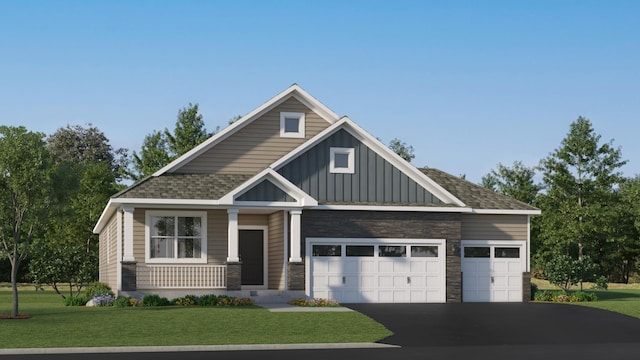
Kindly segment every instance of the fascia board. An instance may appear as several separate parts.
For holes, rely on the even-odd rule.
[[[123,205],[175,205],[198,206],[214,206],[219,205],[219,200],[191,199],[169,199],[147,198],[118,198],[116,199],[111,199],[110,203],[114,204]]]
[[[94,228],[93,231],[94,234],[99,234],[102,230],[106,224],[107,220],[111,217],[115,210],[112,203],[113,199],[110,199],[105,207]]]
[[[540,215],[542,210],[523,210],[501,209],[473,209],[472,213],[477,214],[488,214],[503,215],[501,214],[508,215]]]
[[[328,210],[363,211],[387,211],[410,212],[425,212],[468,213],[472,213],[473,209],[466,207],[439,207],[417,206],[385,206],[375,205],[371,206],[365,205],[319,205],[313,208],[315,210]]]
[[[336,122],[339,118],[339,116],[296,84],[294,84],[289,87],[249,113],[192,149],[153,174],[153,176],[158,176],[168,172],[175,171],[201,154],[227,138],[267,112],[284,102],[292,96],[317,113],[324,119],[331,124]]]

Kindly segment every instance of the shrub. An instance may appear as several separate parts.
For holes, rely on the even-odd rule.
[[[91,299],[95,306],[109,306],[113,305],[114,299],[112,295],[104,294],[97,294],[99,295],[94,295]]]
[[[555,302],[570,302],[571,300],[570,296],[566,294],[559,294],[552,300]]]
[[[177,305],[184,306],[192,306],[197,304],[198,302],[198,298],[194,295],[186,295],[186,296],[179,298],[173,299],[172,302],[173,303]]]
[[[575,291],[577,292],[572,293],[570,297],[572,301],[570,302],[588,302],[597,301],[598,299],[596,294],[591,292]]]
[[[544,290],[546,291],[539,291],[535,293],[534,298],[535,301],[547,301],[545,302],[555,301],[555,299],[560,292],[556,291]]]
[[[597,278],[596,278],[593,283],[591,287],[592,289],[599,290],[607,290],[608,288],[608,280],[606,276],[601,276]]]
[[[208,295],[201,296],[198,300],[198,305],[203,306],[216,306],[218,302],[218,299],[216,295],[212,294]]]
[[[217,299],[217,306],[249,306],[254,304],[253,300],[249,298],[239,298],[233,297],[226,295],[220,295]]]
[[[143,306],[151,307],[162,306],[166,306],[171,305],[171,303],[168,299],[164,297],[160,297],[159,295],[151,294],[143,296]]]
[[[129,307],[133,306],[131,302],[132,298],[131,297],[123,296],[119,296],[113,301],[113,305],[116,307],[122,308],[123,307]]]
[[[79,295],[77,296],[69,296],[65,298],[64,302],[64,306],[85,306],[89,299],[89,298],[84,295]]]
[[[86,297],[91,298],[95,296],[96,295],[109,295],[114,296],[114,294],[111,289],[107,284],[97,281],[95,281],[91,283],[85,288],[85,293]]]
[[[531,289],[530,300],[535,300],[535,295],[538,291],[538,288],[536,284],[535,283],[531,283]]]
[[[289,304],[297,306],[308,307],[337,307],[341,305],[336,301],[331,299],[315,298],[311,299],[307,298],[296,298],[289,301]]]

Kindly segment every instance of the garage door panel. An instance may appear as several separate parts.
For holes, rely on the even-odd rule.
[[[463,241],[463,255],[461,267],[463,272],[463,302],[473,301],[485,302],[490,301],[500,302],[515,301],[522,301],[522,277],[524,252],[520,250],[521,245],[505,244],[480,243],[466,246]],[[476,248],[470,251],[467,258],[467,248]],[[483,247],[483,253],[477,250]]]
[[[430,250],[427,255],[411,249],[416,243],[404,245],[395,243],[380,245],[371,245],[361,241],[355,244],[337,242],[329,246],[347,248],[340,256],[317,255],[310,258],[310,275],[312,296],[332,295],[332,298],[344,303],[355,302],[383,302],[387,303],[426,302],[445,302],[445,289],[444,256],[438,257],[438,252],[444,255],[444,241],[438,245],[417,243],[423,247],[433,248],[437,250]],[[374,247],[373,256],[370,250]],[[315,244],[310,243],[309,249]],[[333,276],[333,282],[328,276]],[[335,288],[340,291],[330,291]]]

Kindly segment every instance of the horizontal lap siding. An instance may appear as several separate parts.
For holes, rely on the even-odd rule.
[[[116,289],[117,287],[117,217],[120,213],[116,212],[109,221],[107,225],[103,229],[99,236],[99,280],[104,283],[108,284],[112,289]]]
[[[304,142],[328,127],[330,124],[294,98],[290,98],[240,130],[176,171],[180,173],[206,173],[233,174],[253,174],[257,173]],[[305,122],[306,134],[305,138],[286,138],[280,137],[280,112],[305,112]]]
[[[525,215],[462,215],[462,239],[467,240],[528,240],[528,217]]]
[[[278,211],[269,216],[269,220],[268,267],[268,289],[284,290],[284,212]]]
[[[139,264],[145,263],[145,221],[146,209],[134,209],[133,230],[133,237],[134,241],[133,252],[135,260]]]
[[[228,253],[228,244],[227,240],[228,226],[228,216],[226,210],[208,210],[207,227],[207,232],[208,264],[215,265],[225,265]]]
[[[238,222],[239,226],[269,226],[269,219],[267,215],[251,214],[239,214],[238,218]]]

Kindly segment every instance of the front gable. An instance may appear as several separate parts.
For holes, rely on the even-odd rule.
[[[352,203],[389,204],[442,205],[444,202],[413,179],[383,156],[361,141],[344,128],[341,128],[312,147],[301,153],[277,170],[277,172],[321,203],[329,204],[334,203],[347,204]],[[346,166],[347,171],[339,170],[332,166],[332,159],[336,151],[353,157],[352,167]]]
[[[293,85],[252,111],[155,173],[152,176],[159,176],[168,173],[196,174],[203,173],[255,175],[272,163],[324,130],[340,118],[333,112],[297,85]],[[283,114],[300,114],[303,119],[300,125],[300,133],[295,136],[282,132]]]

